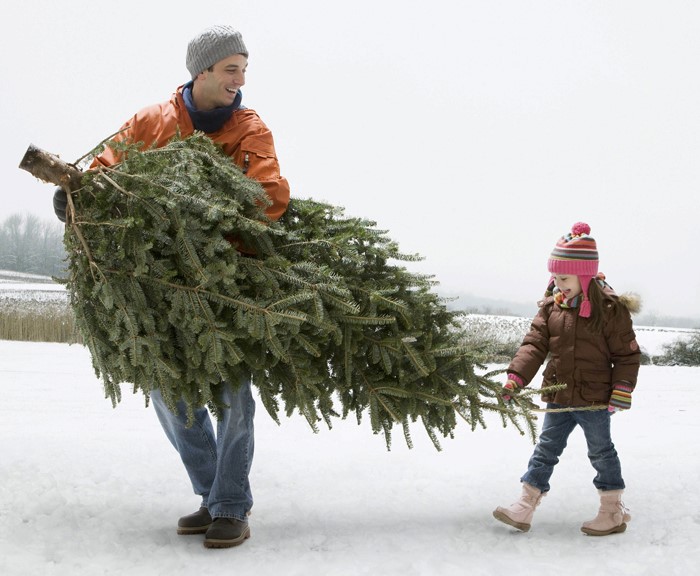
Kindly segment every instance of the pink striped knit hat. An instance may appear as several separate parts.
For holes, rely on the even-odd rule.
[[[590,235],[590,226],[582,222],[577,222],[572,227],[571,232],[558,240],[548,260],[548,271],[553,275],[578,275],[581,285],[583,297],[580,307],[579,315],[583,317],[589,317],[591,310],[590,302],[588,298],[589,282],[597,276],[599,262],[596,241]]]

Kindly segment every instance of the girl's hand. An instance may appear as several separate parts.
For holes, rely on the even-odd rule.
[[[501,390],[501,395],[504,401],[509,402],[512,398],[512,396],[518,393],[520,389],[524,387],[524,384],[521,378],[515,374],[510,374],[510,372],[507,376],[507,381]]]
[[[633,389],[629,383],[625,382],[618,382],[613,385],[613,390],[609,402],[608,411],[612,413],[620,411],[631,409],[631,396]]]

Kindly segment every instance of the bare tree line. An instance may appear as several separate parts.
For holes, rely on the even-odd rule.
[[[28,214],[14,214],[5,219],[0,226],[0,269],[51,276],[62,276],[66,267],[65,259],[66,255],[63,243],[64,225],[57,221],[44,221],[34,215]]]

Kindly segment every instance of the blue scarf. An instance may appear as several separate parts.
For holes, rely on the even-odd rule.
[[[240,90],[237,93],[233,103],[229,106],[221,107],[206,111],[197,110],[192,99],[192,92],[193,80],[184,85],[182,92],[186,107],[192,121],[195,129],[208,134],[215,132],[221,128],[229,119],[235,110],[241,108],[242,94]]]

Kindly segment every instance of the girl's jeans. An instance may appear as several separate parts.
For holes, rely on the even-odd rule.
[[[211,418],[205,407],[195,410],[193,424],[188,428],[185,405],[181,400],[177,405],[177,413],[170,412],[159,391],[155,389],[150,395],[159,420],[168,438],[180,455],[191,481],[195,493],[202,496],[202,506],[207,508],[212,517],[230,517],[244,521],[253,504],[249,478],[254,449],[254,431],[253,424],[255,405],[249,380],[244,380],[234,392],[230,385],[225,385],[222,401],[229,407],[222,410],[221,417],[217,422],[217,431],[215,436]]]
[[[624,489],[625,485],[622,477],[620,460],[611,439],[610,422],[612,414],[605,410],[594,410],[592,411],[547,412],[544,418],[543,427],[537,444],[528,464],[528,470],[520,479],[543,492],[548,492],[550,488],[549,480],[557,463],[567,444],[567,440],[576,425],[581,425],[587,442],[589,460],[597,473],[593,481],[596,488],[603,491]],[[550,403],[546,407],[556,409],[565,407]]]

